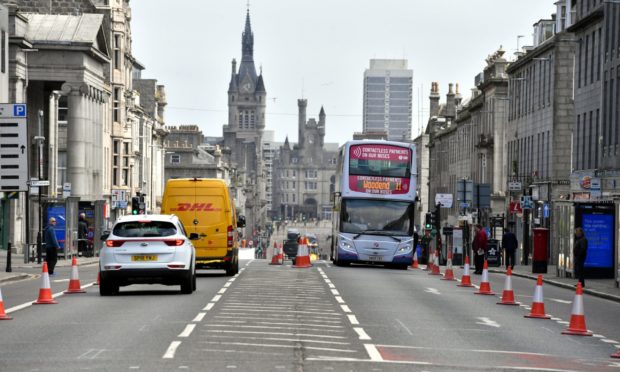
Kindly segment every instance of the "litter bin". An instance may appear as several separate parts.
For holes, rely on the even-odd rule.
[[[499,242],[497,239],[489,239],[487,245],[487,255],[486,259],[487,259],[488,266],[496,267],[500,267],[501,265]]]
[[[549,229],[545,228],[533,228],[533,252],[532,269],[532,273],[547,273],[548,257],[548,249],[549,233]]]

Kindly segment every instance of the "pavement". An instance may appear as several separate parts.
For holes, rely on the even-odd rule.
[[[559,287],[573,289],[576,284],[576,279],[572,278],[557,277],[557,267],[553,265],[548,266],[547,273],[532,273],[532,266],[516,265],[513,270],[513,276],[515,276],[537,280],[538,275],[543,275],[543,282],[549,284]],[[586,286],[583,290],[584,293],[614,301],[620,302],[620,288],[617,287],[615,279],[585,279]],[[505,267],[497,268],[493,268],[489,267],[489,272],[500,273],[506,273]]]
[[[35,262],[23,263],[23,254],[12,254],[11,261],[11,272],[6,272],[7,264],[7,250],[0,250],[0,284],[29,278],[33,276],[33,269],[41,269],[42,265]],[[76,258],[78,266],[93,264],[97,263],[99,259],[98,257],[82,257],[80,256]],[[57,263],[56,267],[67,267],[71,266],[71,259],[66,259],[60,258]]]

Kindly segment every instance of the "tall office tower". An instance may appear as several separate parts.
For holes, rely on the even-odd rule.
[[[363,134],[386,133],[389,140],[411,140],[412,114],[412,88],[413,70],[408,69],[408,60],[370,59],[370,68],[364,71],[364,91]]]

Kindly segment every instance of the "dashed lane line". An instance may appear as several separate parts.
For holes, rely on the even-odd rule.
[[[196,324],[189,324],[185,326],[187,327],[176,337],[181,337],[185,338],[189,337],[195,328],[196,326]]]
[[[191,321],[194,322],[201,322],[205,316],[206,314],[205,312],[201,312]]]
[[[175,355],[177,348],[181,345],[181,341],[172,341],[170,345],[164,354],[162,358],[165,359],[173,359]]]
[[[349,314],[347,316],[349,320],[352,325],[359,325],[359,321],[357,319],[355,315]]]
[[[212,309],[213,308],[215,304],[211,302],[212,303],[208,303],[205,307],[206,308],[203,308],[204,311],[208,311]]]

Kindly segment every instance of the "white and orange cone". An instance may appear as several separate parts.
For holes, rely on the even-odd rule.
[[[429,271],[432,269],[434,257],[434,253],[432,251],[431,252],[429,247],[429,249],[429,254],[427,260],[427,264],[423,271]]]
[[[283,247],[282,243],[280,243],[279,248],[278,263],[281,265],[283,265],[284,258]]]
[[[13,318],[6,314],[1,289],[0,291],[0,320],[10,320]]]
[[[274,242],[272,257],[272,259],[270,265],[277,265],[281,264],[278,262],[279,257],[279,253],[277,245],[278,244]]]
[[[433,263],[431,271],[429,274],[430,275],[435,275],[440,276],[441,274],[440,270],[439,263],[438,251],[436,250],[434,254]]]
[[[471,283],[470,268],[470,264],[469,257],[467,254],[465,257],[465,261],[463,274],[461,279],[461,283],[456,286],[463,287],[473,287],[473,284]]]
[[[591,336],[594,334],[588,331],[586,326],[585,319],[584,307],[583,302],[583,292],[581,282],[578,282],[575,297],[574,296],[572,311],[569,326],[562,334],[572,335],[587,336]]]
[[[298,252],[293,267],[298,268],[308,268],[312,266],[309,255],[307,243],[309,241],[305,238],[302,238],[302,243],[298,247]]]
[[[76,258],[77,257],[73,256],[72,261],[72,268],[68,289],[63,293],[67,294],[71,294],[83,293],[87,292],[83,290],[80,283]]]
[[[491,291],[491,288],[488,276],[488,263],[486,259],[485,258],[484,263],[482,277],[480,287],[478,291],[473,293],[475,294],[484,295],[494,295],[494,292]]]
[[[506,274],[505,284],[503,292],[501,301],[496,304],[503,305],[519,305],[519,303],[515,302],[514,293],[512,285],[512,271],[510,266],[508,266]]]
[[[457,280],[455,279],[452,264],[452,252],[448,250],[447,265],[443,278],[442,279],[442,280],[453,281]]]
[[[42,280],[38,299],[32,304],[58,304],[52,297],[50,281],[48,269],[47,262],[44,262],[42,269]]]
[[[97,276],[96,283],[95,281],[94,285],[100,285],[100,271],[98,271]]]
[[[534,293],[530,314],[523,316],[528,318],[549,319],[552,317],[548,315],[545,312],[542,283],[543,285],[542,275],[538,275],[537,282]]]
[[[620,358],[620,349],[618,349],[615,354],[610,355],[611,358]]]
[[[412,263],[411,268],[414,269],[418,269],[419,267],[417,252],[417,249],[414,248],[413,262]]]

